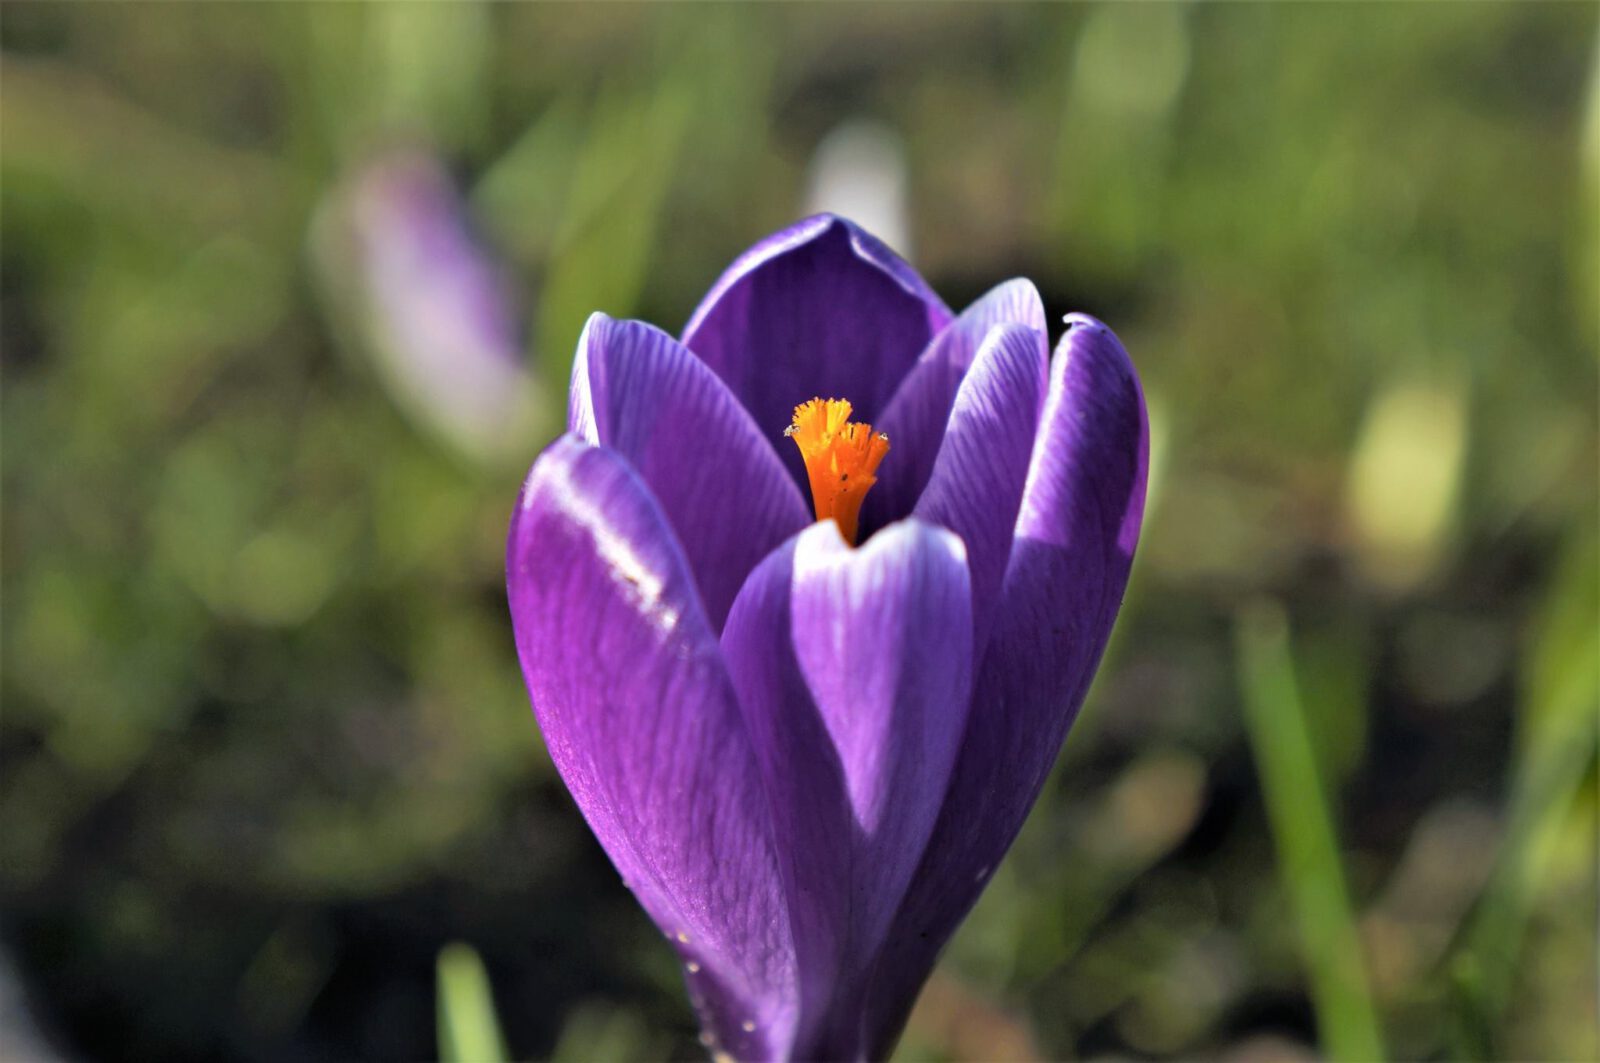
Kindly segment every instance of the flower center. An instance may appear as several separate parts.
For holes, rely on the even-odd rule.
[[[818,521],[835,520],[845,540],[853,545],[857,535],[859,510],[866,493],[876,481],[875,471],[890,447],[887,435],[873,432],[869,424],[848,422],[852,407],[848,400],[816,398],[796,407],[791,425],[783,433],[796,441],[806,468]]]

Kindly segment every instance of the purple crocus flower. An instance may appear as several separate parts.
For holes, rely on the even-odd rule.
[[[907,264],[850,221],[820,214],[763,240],[729,267],[677,340],[647,324],[593,316],[578,343],[567,432],[535,461],[509,529],[508,586],[517,645],[536,715],[557,768],[628,886],[680,954],[706,1043],[717,1059],[874,1058],[888,1055],[937,956],[1019,831],[1085,694],[1119,608],[1142,519],[1148,434],[1138,375],[1116,337],[1092,317],[1071,315],[1052,361],[1041,297],[1025,279],[1003,283],[956,317]],[[845,424],[849,412],[840,398],[878,426]],[[870,481],[863,503],[847,475]]]
[[[355,321],[384,382],[402,407],[470,455],[493,459],[529,441],[535,424],[536,386],[524,367],[518,324],[506,280],[470,227],[466,207],[440,161],[422,149],[396,149],[375,156],[354,171],[332,199],[322,230],[326,279],[355,313]]]

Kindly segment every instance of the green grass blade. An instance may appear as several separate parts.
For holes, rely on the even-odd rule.
[[[486,970],[477,952],[468,945],[454,942],[440,951],[437,967],[437,1022],[440,1058],[446,1063],[499,1063],[509,1059],[495,1011]]]
[[[1503,1057],[1507,1048],[1499,1042],[1521,969],[1528,928],[1551,868],[1559,856],[1562,832],[1599,758],[1600,723],[1594,708],[1600,701],[1600,656],[1597,652],[1594,619],[1600,609],[1600,565],[1595,532],[1591,530],[1572,536],[1528,642],[1518,720],[1518,738],[1509,787],[1504,838],[1494,872],[1452,955],[1449,972],[1457,1000],[1456,1052],[1461,1058],[1490,1059]]]
[[[1332,1059],[1350,1061],[1382,1060],[1384,1053],[1380,1027],[1370,992],[1340,858],[1332,815],[1329,809],[1296,680],[1287,619],[1277,603],[1260,602],[1241,612],[1236,627],[1245,724],[1259,774],[1278,854],[1281,879],[1294,910],[1324,1049]]]

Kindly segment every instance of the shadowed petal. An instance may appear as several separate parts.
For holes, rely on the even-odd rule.
[[[748,414],[708,367],[670,336],[651,325],[594,314],[583,330],[574,366],[568,425],[574,433],[623,455],[649,488],[682,543],[713,629],[719,631],[740,585],[759,560],[811,521],[809,509],[796,486]]]
[[[557,441],[534,463],[512,520],[507,555],[508,591],[517,646],[534,709],[553,760],[592,829],[637,898],[685,960],[690,994],[717,1045],[742,1059],[786,1055],[795,1015],[792,954],[769,818],[755,756],[718,646],[672,532],[644,485],[618,456],[569,436]]]
[[[964,726],[971,680],[970,590],[963,547],[951,533],[912,520],[886,529],[858,551],[847,547],[832,521],[812,526],[757,568],[732,610],[722,643],[764,774],[794,928],[802,1013],[795,1051],[801,1058],[839,1058],[858,1054],[863,977],[923,853]]]
[[[820,214],[773,235],[743,254],[712,288],[685,328],[682,341],[715,371],[750,412],[767,439],[776,442],[796,405],[814,397],[849,399],[861,420],[873,421],[929,339],[950,320],[950,312],[913,269],[875,238],[844,219]],[[798,455],[783,450],[781,455],[798,485],[806,482]]]
[[[966,546],[972,582],[975,629],[974,644],[980,655],[986,643],[991,618],[997,607],[1048,382],[1048,365],[1043,333],[1026,325],[999,325],[990,331],[957,393],[932,474],[913,512],[918,518],[954,531]]]
[[[878,964],[868,1020],[869,1055],[883,1055],[893,1043],[939,951],[972,905],[1020,829],[1043,784],[1090,682],[1120,605],[1142,519],[1148,450],[1148,431],[1142,394],[1134,367],[1112,331],[1088,316],[1072,315],[1053,361],[1049,393],[1026,484],[1002,601],[974,686],[973,709],[952,782],[931,840]]]
[[[957,393],[983,341],[997,324],[1025,325],[1037,331],[1041,362],[1046,358],[1047,328],[1042,301],[1033,283],[1023,278],[1001,283],[970,306],[929,344],[874,425],[889,437],[892,450],[892,475],[888,470],[865,503],[861,525],[868,532],[910,513],[927,485]]]

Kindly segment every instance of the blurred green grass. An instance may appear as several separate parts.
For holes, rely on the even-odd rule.
[[[808,6],[7,5],[0,23],[0,400],[4,621],[0,636],[0,927],[48,1034],[90,1058],[413,1058],[435,1052],[435,957],[457,939],[482,953],[515,1057],[644,1059],[698,1052],[672,963],[582,827],[541,752],[514,661],[500,587],[503,526],[526,461],[476,458],[416,419],[390,392],[312,237],[339,189],[378,151],[421,145],[450,165],[486,250],[514,276],[529,366],[556,421],[576,331],[593,308],[677,327],[732,255],[801,212],[812,153],[839,122],[870,116],[900,134],[917,264],[954,306],[1017,273],[1035,278],[1052,314],[1087,309],[1117,327],[1145,375],[1158,439],[1151,516],[1113,649],[1041,806],[930,988],[901,1053],[907,1058],[1336,1054],[1272,833],[1306,829],[1263,800],[1278,739],[1245,729],[1233,620],[1250,600],[1278,601],[1294,634],[1291,663],[1373,1005],[1394,1058],[1595,1058],[1595,706],[1600,697],[1596,500],[1600,159],[1596,12],[1585,5]],[[1259,719],[1287,709],[1262,692]]]

